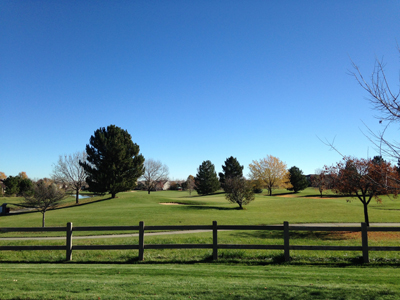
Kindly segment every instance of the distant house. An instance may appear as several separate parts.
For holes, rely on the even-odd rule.
[[[0,195],[4,195],[5,193],[5,187],[6,189],[4,182],[4,180],[2,179],[0,179]]]
[[[170,187],[170,181],[165,182],[162,186],[162,190],[168,190]]]
[[[152,191],[168,190],[170,187],[170,182],[168,181],[158,181],[153,188]],[[137,181],[137,185],[135,189],[142,190],[146,190],[145,185],[145,181],[143,180],[139,181]]]

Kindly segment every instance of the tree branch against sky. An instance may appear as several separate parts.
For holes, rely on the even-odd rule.
[[[85,151],[80,152],[76,152],[72,154],[68,155],[59,156],[58,163],[53,165],[53,171],[52,178],[56,183],[60,183],[66,186],[66,188],[75,192],[76,204],[80,203],[79,202],[79,194],[83,185],[85,184],[86,176],[87,176],[84,169],[79,162],[86,162],[87,155]]]
[[[353,71],[349,73],[354,77],[360,86],[367,92],[369,101],[372,105],[374,110],[378,111],[380,113],[376,117],[379,121],[379,123],[387,122],[383,130],[379,132],[375,132],[366,125],[368,132],[367,138],[377,147],[380,155],[384,155],[399,160],[400,158],[400,143],[397,141],[391,141],[386,138],[385,134],[388,128],[391,123],[400,123],[400,105],[399,101],[400,91],[400,75],[398,79],[399,83],[394,89],[389,83],[386,73],[383,61],[376,58],[374,68],[369,80],[366,79],[360,70],[358,65],[352,60]],[[397,48],[400,56],[400,47],[398,46]]]

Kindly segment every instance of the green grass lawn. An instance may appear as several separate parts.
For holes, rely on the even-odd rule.
[[[320,266],[303,266],[269,265],[261,266],[215,264],[142,264],[138,265],[78,264],[0,264],[0,299],[7,299],[361,299],[400,299],[400,269],[389,267],[362,267],[358,266],[344,268]]]
[[[65,263],[65,251],[0,251],[0,299],[227,299],[400,299],[400,255],[396,252],[370,252],[370,265],[360,265],[361,253],[341,251],[291,251],[292,262],[283,264],[282,251],[275,250],[219,250],[219,262],[211,262],[212,251],[208,249],[184,250],[175,249],[171,250],[145,250],[144,263],[137,260],[137,250],[73,251],[73,262]],[[73,196],[63,201],[63,207],[46,213],[46,226],[65,226],[67,222],[73,222],[74,226],[125,225],[138,225],[139,221],[144,221],[146,225],[170,225],[211,224],[214,219],[220,224],[282,224],[283,220],[292,223],[337,222],[363,222],[362,204],[356,199],[344,198],[327,193],[322,200],[314,189],[307,189],[295,195],[284,190],[278,191],[271,197],[261,194],[243,210],[225,200],[224,194],[205,196],[190,195],[186,192],[176,191],[155,192],[148,195],[146,191],[119,193],[117,199],[111,199],[107,196],[82,199],[78,206]],[[291,244],[322,245],[360,245],[359,235],[312,232],[293,232],[291,236]],[[269,231],[227,231],[218,233],[219,243],[249,244],[282,244],[282,233]],[[372,201],[369,208],[371,222],[399,222],[400,200],[384,198],[382,205]],[[145,244],[182,243],[211,243],[213,235],[209,232],[189,234],[145,237]],[[37,211],[0,217],[0,227],[41,227],[41,215]],[[138,237],[124,238],[74,240],[74,245],[85,244],[138,244]],[[0,245],[63,245],[65,240],[55,241],[0,241]],[[399,237],[395,235],[387,239],[370,239],[370,245],[398,245]],[[52,235],[52,233],[1,233],[0,237],[31,235]],[[20,198],[0,198],[1,203],[19,203]],[[170,202],[180,203],[184,205],[161,205]],[[74,236],[88,233],[75,232]],[[65,237],[65,233],[54,233]]]
[[[68,222],[73,222],[74,226],[123,225],[136,225],[142,220],[148,225],[211,224],[215,219],[220,224],[281,224],[285,221],[292,223],[331,222],[364,222],[362,204],[354,197],[349,203],[345,200],[351,198],[332,197],[336,195],[326,195],[324,199],[318,198],[318,193],[313,189],[309,188],[295,195],[282,191],[275,191],[283,195],[267,196],[263,194],[256,195],[256,199],[242,210],[238,210],[237,205],[229,203],[225,198],[223,193],[207,196],[190,195],[184,191],[173,191],[153,192],[149,195],[145,191],[119,193],[117,199],[111,199],[107,196],[82,199],[80,205],[75,205],[73,196],[63,203],[64,208],[46,212],[46,226],[64,226]],[[400,200],[384,197],[382,205],[372,201],[369,206],[370,222],[399,222]],[[41,215],[38,211],[29,213],[0,217],[0,227],[41,227]],[[160,205],[164,202],[178,202],[186,205]],[[8,198],[0,198],[0,202],[7,202]]]

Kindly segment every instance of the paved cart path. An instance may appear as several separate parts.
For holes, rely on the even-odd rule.
[[[288,224],[291,226],[307,226],[322,227],[326,226],[331,227],[359,227],[361,223],[305,223],[303,224]],[[82,236],[74,236],[73,239],[90,239],[113,238],[138,237],[140,235],[137,233],[133,234],[126,234],[104,235]],[[153,232],[143,234],[146,236],[168,235],[175,234],[186,234],[195,233],[210,232],[213,230],[183,230],[181,231],[173,231]],[[0,241],[30,240],[64,240],[67,238],[65,237],[20,237],[0,238]],[[370,227],[400,227],[400,223],[370,223]],[[228,231],[226,230],[217,230],[220,231]]]

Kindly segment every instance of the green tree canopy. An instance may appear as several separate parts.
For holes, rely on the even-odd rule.
[[[5,186],[5,194],[9,196],[11,195],[15,195],[19,194],[20,188],[19,189],[19,185],[21,178],[18,176],[8,176],[3,182]]]
[[[303,190],[308,187],[309,183],[305,175],[303,175],[303,173],[298,167],[294,166],[288,170],[290,174],[290,182],[292,186],[287,189],[296,193],[301,190]]]
[[[231,156],[225,160],[225,165],[222,165],[223,172],[219,172],[219,180],[221,187],[226,191],[224,192],[229,192],[229,190],[227,190],[227,186],[225,184],[226,179],[231,178],[237,177],[239,178],[243,177],[243,169],[244,167],[240,165],[237,159]]]
[[[87,161],[79,163],[84,169],[87,175],[86,181],[89,186],[89,190],[96,193],[104,193],[109,192],[113,199],[118,192],[120,192],[135,188],[137,179],[143,174],[144,169],[143,165],[144,161],[144,157],[139,153],[140,149],[138,145],[133,142],[130,134],[126,131],[114,125],[111,125],[106,128],[102,127],[94,132],[90,139],[90,144],[86,145]]]
[[[226,192],[225,196],[227,200],[233,203],[237,203],[240,209],[243,209],[243,205],[245,205],[249,203],[255,199],[253,188],[251,182],[247,181],[242,177],[227,177],[225,183],[226,187],[229,192]]]
[[[28,178],[22,178],[24,179],[20,179],[19,184],[19,194],[21,195],[25,195],[27,193],[31,192],[33,185],[32,181]]]
[[[215,171],[215,168],[211,161],[207,160],[202,163],[199,167],[195,179],[195,187],[194,187],[198,194],[203,195],[205,195],[213,193],[218,190],[220,186],[217,175]]]

